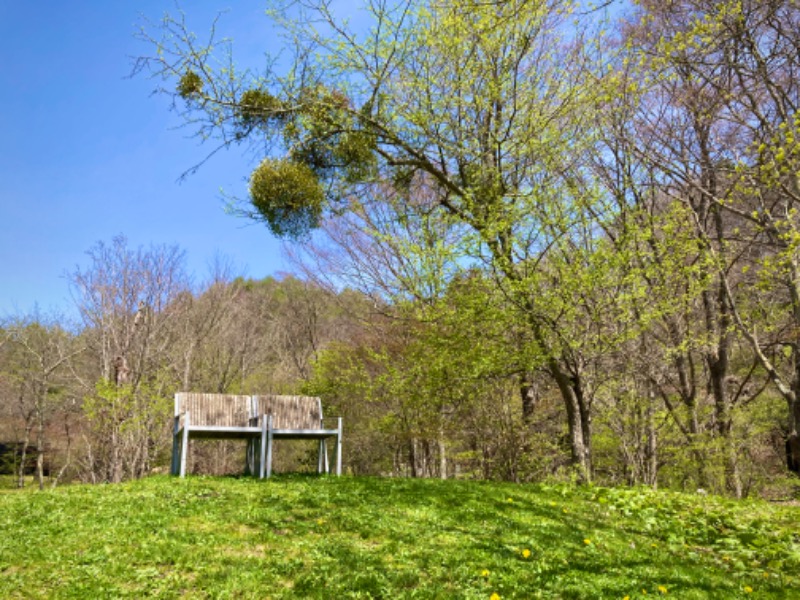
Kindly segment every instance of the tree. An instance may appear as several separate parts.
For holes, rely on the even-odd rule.
[[[372,27],[368,35],[352,31],[335,17],[329,4],[300,3],[295,13],[276,7],[270,12],[294,45],[294,62],[283,77],[270,70],[261,78],[237,72],[230,60],[215,55],[213,44],[199,45],[181,20],[166,20],[164,40],[148,37],[158,48],[157,56],[141,59],[136,65],[172,82],[175,97],[185,100],[185,116],[204,135],[217,137],[222,144],[271,141],[273,150],[250,176],[250,216],[264,221],[277,236],[300,237],[315,227],[326,212],[348,210],[350,199],[367,197],[386,185],[402,194],[415,181],[430,188],[431,209],[463,231],[464,255],[494,274],[497,284],[509,295],[544,357],[544,367],[560,391],[568,418],[572,460],[583,480],[591,473],[591,394],[587,392],[581,351],[562,343],[562,327],[538,297],[538,266],[552,254],[567,259],[593,229],[590,207],[598,199],[576,174],[576,161],[594,136],[591,107],[604,82],[593,72],[589,49],[582,42],[582,31],[571,27],[575,5],[567,1],[516,0],[504,3],[436,2],[370,3],[367,8]]]
[[[670,3],[643,2],[640,24],[629,32],[634,61],[639,59],[651,86],[635,120],[635,131],[629,142],[640,149],[639,157],[659,173],[660,188],[690,209],[699,253],[708,258],[709,288],[703,292],[701,313],[705,329],[703,342],[697,346],[708,374],[717,431],[727,444],[729,489],[740,494],[731,427],[733,411],[747,396],[744,385],[735,385],[731,364],[736,332],[744,339],[753,355],[749,372],[752,376],[755,364],[765,372],[787,403],[789,415],[787,433],[788,463],[798,469],[800,408],[797,400],[800,382],[793,331],[798,323],[797,232],[797,109],[800,96],[797,49],[800,12],[795,2],[778,0],[773,2],[688,0]],[[781,317],[772,312],[778,304],[787,308]],[[783,346],[785,353],[774,351]]]
[[[168,435],[169,397],[176,387],[168,375],[173,346],[177,336],[179,296],[189,288],[183,265],[183,254],[175,247],[161,247],[129,249],[124,237],[116,237],[111,244],[97,243],[88,253],[91,262],[87,268],[78,268],[71,274],[71,282],[84,327],[81,338],[88,347],[88,355],[93,363],[82,380],[85,396],[83,408],[91,429],[87,468],[92,480],[118,482],[127,477],[138,477],[148,472],[163,439]]]

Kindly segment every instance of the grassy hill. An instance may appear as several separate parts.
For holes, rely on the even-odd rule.
[[[653,598],[800,598],[800,507],[776,507],[760,501],[735,502],[713,497],[644,490],[530,486],[481,482],[287,476],[267,480],[193,477],[183,480],[161,476],[114,486],[73,486],[45,492],[0,491],[0,598],[307,598]]]

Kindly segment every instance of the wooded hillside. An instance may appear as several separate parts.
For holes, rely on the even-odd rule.
[[[368,3],[356,26],[340,18],[332,3],[273,3],[267,16],[286,39],[286,56],[248,70],[237,67],[233,42],[196,37],[179,14],[141,32],[152,53],[138,59],[136,70],[151,75],[188,127],[217,148],[246,145],[260,158],[239,211],[285,239],[296,256],[298,279],[249,283],[221,276],[196,289],[183,282],[177,249],[130,251],[118,242],[93,248],[92,264],[72,277],[84,322],[72,333],[55,321],[24,319],[4,327],[2,391],[10,438],[41,457],[51,429],[72,440],[70,466],[85,479],[114,481],[143,474],[163,463],[170,394],[178,388],[225,392],[283,391],[322,395],[327,413],[345,416],[347,467],[355,473],[538,480],[549,477],[718,491],[734,495],[795,493],[800,463],[800,145],[800,55],[800,8],[793,0],[694,0],[591,3],[540,0]]]

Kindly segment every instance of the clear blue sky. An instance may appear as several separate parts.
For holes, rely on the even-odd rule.
[[[207,266],[217,252],[226,255],[250,277],[261,277],[289,269],[281,258],[281,244],[262,226],[224,214],[220,189],[243,196],[254,158],[236,150],[218,155],[185,182],[176,182],[182,173],[203,158],[211,148],[201,146],[184,131],[175,130],[179,118],[168,111],[167,99],[149,95],[155,84],[142,75],[130,80],[131,58],[151,51],[134,37],[142,14],[156,21],[167,11],[176,11],[170,0],[127,2],[108,1],[0,0],[0,317],[30,313],[37,304],[42,311],[58,310],[73,313],[65,274],[87,263],[85,251],[98,241],[109,241],[118,233],[127,236],[130,245],[174,244],[186,251],[189,270],[199,280],[207,273]],[[194,1],[184,3],[194,29],[201,34],[217,11],[231,7],[220,28],[237,42],[238,56],[257,65],[260,54],[276,41],[263,14],[265,5],[262,1],[240,0],[234,3]]]

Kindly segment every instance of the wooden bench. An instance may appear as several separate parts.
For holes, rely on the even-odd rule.
[[[262,395],[253,397],[258,413],[266,423],[266,438],[260,446],[261,450],[260,464],[265,465],[267,478],[271,476],[272,468],[272,448],[275,439],[314,439],[319,441],[318,460],[318,473],[329,472],[327,440],[333,436],[336,440],[336,475],[341,475],[342,418],[337,416],[335,427],[326,428],[322,412],[321,400],[317,397],[274,395]],[[262,471],[261,477],[266,476]]]
[[[250,396],[238,395],[195,393],[179,393],[175,395],[172,463],[171,474],[185,476],[189,442],[192,438],[207,439],[246,439],[251,441],[261,435],[261,429],[256,418],[256,413],[253,409],[253,401]]]
[[[247,453],[247,468],[254,475],[257,471],[261,478],[270,477],[272,472],[272,449],[274,439],[314,439],[319,440],[318,473],[329,472],[327,440],[332,437],[336,437],[336,474],[341,475],[342,419],[337,417],[335,428],[324,428],[321,401],[318,397],[269,395],[252,396],[194,393],[177,393],[175,397],[171,474],[185,477],[189,442],[192,438],[207,439],[244,439],[248,440]]]

